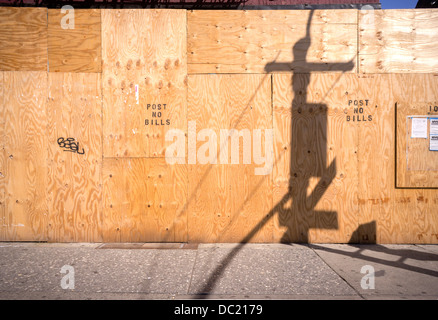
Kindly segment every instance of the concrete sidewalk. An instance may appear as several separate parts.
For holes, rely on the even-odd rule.
[[[0,243],[0,299],[438,299],[438,245],[335,245],[263,244],[202,244],[198,245],[176,244],[58,244],[36,243]]]

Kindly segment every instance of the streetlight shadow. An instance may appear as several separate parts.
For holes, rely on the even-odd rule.
[[[281,242],[288,243],[292,242],[309,243],[309,230],[313,228],[338,229],[337,211],[319,211],[314,209],[337,174],[336,157],[327,165],[327,116],[328,108],[326,104],[315,104],[307,102],[307,92],[310,81],[311,72],[338,71],[345,72],[354,69],[354,60],[344,63],[310,63],[306,61],[308,51],[311,44],[310,28],[314,10],[309,13],[305,37],[296,42],[292,49],[294,62],[286,63],[269,62],[264,68],[267,73],[282,71],[293,72],[291,84],[294,95],[291,108],[290,143],[290,154],[289,170],[290,176],[287,191],[281,199],[266,215],[217,266],[211,273],[205,284],[198,292],[196,298],[201,299],[207,297],[223,274],[226,268],[243,247],[247,243],[266,225],[274,215],[278,213],[278,219],[280,226],[284,226],[286,230],[281,238]],[[313,187],[309,183],[311,178],[320,178],[310,194],[308,194],[308,188]]]

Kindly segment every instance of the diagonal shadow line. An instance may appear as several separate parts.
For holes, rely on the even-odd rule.
[[[292,197],[289,191],[269,212],[239,243],[218,265],[212,273],[206,283],[196,296],[197,299],[204,299],[208,296],[208,292],[211,291],[224,272],[226,268],[241,250],[257,233],[263,226],[267,224],[274,215],[284,209],[285,205]],[[317,198],[316,204],[319,201],[325,192],[318,192],[318,196],[314,195],[320,188],[326,189],[325,183],[322,177],[307,199]],[[260,181],[257,186],[253,190],[250,196],[241,206],[238,211],[250,200],[262,183]],[[334,159],[328,168],[336,167],[336,159]],[[328,185],[330,185],[335,176],[331,175]],[[227,228],[233,223],[231,221]]]
[[[326,189],[328,184],[329,186],[334,179],[336,175],[336,157],[327,169],[328,172],[334,172],[334,174],[329,177],[329,183],[325,182],[324,177],[321,178],[309,197],[311,199],[316,199],[314,202],[318,202],[322,197],[324,193],[320,193],[319,196],[314,196],[315,192],[319,189]],[[244,206],[248,202],[263,183],[263,179],[261,179],[251,192],[249,196],[236,211],[239,212]],[[344,73],[341,73],[322,98],[319,103],[323,102],[324,100],[340,80]],[[211,165],[210,167],[203,176],[200,183],[198,184],[187,203],[191,202],[196,192],[201,186],[201,185],[211,168]],[[275,165],[284,155],[285,151],[282,151],[281,153],[273,163]],[[228,225],[221,231],[225,231],[233,224],[233,218]],[[280,51],[274,61],[277,59],[281,51]],[[249,100],[252,101],[254,96]],[[186,206],[182,211],[186,210]],[[261,226],[257,227],[261,229]],[[263,78],[262,82],[265,80]],[[266,215],[269,216],[269,213]],[[327,183],[327,185],[324,184]]]
[[[200,189],[203,183],[214,165],[210,165],[209,167],[203,175],[198,183],[192,192],[189,199],[185,203],[183,207],[179,213],[178,212],[175,218],[174,217],[174,222],[178,220],[188,209],[189,205],[194,199],[198,190]],[[239,116],[233,128],[234,130],[238,126],[255,97],[268,76],[270,76],[269,74],[265,74],[255,91],[249,100],[246,106],[243,110]],[[263,220],[259,222],[259,226],[255,228],[251,233],[247,235],[248,241],[256,234],[256,232],[272,217],[268,214]],[[164,242],[169,239],[172,229],[170,231],[163,239]],[[254,191],[258,189],[264,180],[265,179],[261,179]],[[218,155],[220,152],[225,145],[225,141],[224,144],[220,146],[218,150]],[[281,52],[280,50],[276,58],[277,59]],[[251,198],[254,193],[253,191],[249,198]],[[175,231],[175,227],[172,225],[173,231]],[[231,261],[234,256],[232,256],[229,261]],[[189,240],[187,234],[187,243]],[[279,159],[283,156],[280,154]],[[175,233],[173,238],[175,240]],[[228,141],[226,143],[228,146]],[[237,254],[239,250],[235,253]]]
[[[193,200],[197,192],[201,187],[212,168],[211,165],[205,172],[201,178],[200,181],[194,189],[189,198],[186,202],[183,208],[177,215],[174,220],[178,220],[188,208],[189,205]],[[237,128],[237,127],[251,103],[254,99],[258,91],[263,83],[266,79],[269,74],[267,73],[263,78],[257,88],[255,92],[250,99],[248,103],[244,109],[241,113],[233,129]],[[340,80],[344,74],[344,72],[342,72],[328,90],[318,103],[323,102],[328,95],[333,89]],[[261,180],[258,184],[253,190],[252,194],[259,188],[263,180]],[[281,53],[281,49],[274,60],[275,63]],[[274,162],[274,164],[280,160],[282,156],[282,153]],[[219,147],[218,152],[219,153],[225,145],[224,143],[223,145]],[[334,180],[334,176],[330,178],[330,183]],[[322,181],[322,178],[318,184],[319,186]],[[322,197],[322,193],[318,199],[318,200]],[[314,192],[318,188],[315,188]],[[334,158],[333,162],[336,160]],[[242,205],[240,209],[244,206]],[[233,222],[231,220],[230,224]],[[165,240],[167,239],[165,236]],[[186,240],[189,241],[189,239]]]
[[[284,206],[292,197],[291,192],[288,192],[251,231],[247,234],[233,250],[222,260],[211,274],[206,283],[196,296],[199,299],[205,299],[212,290],[224,272],[226,268],[240,251],[255,235],[272,217],[276,212],[280,212],[284,207]],[[326,189],[325,181],[322,176],[320,180],[310,196],[310,199],[317,199],[316,203],[320,200]],[[311,9],[306,29],[306,37],[300,40],[299,42],[309,42],[310,38],[310,27],[311,21],[314,11]],[[284,68],[284,63],[276,64],[274,62],[266,64],[265,70],[269,72],[274,71],[275,67],[280,68]],[[345,64],[339,64],[339,66],[343,66],[343,68],[339,67],[342,72],[341,76],[336,80],[336,84],[344,72],[354,67],[351,61]],[[327,71],[327,64],[322,64],[306,63],[306,66],[311,66],[318,70]],[[327,167],[329,173],[333,171],[336,174],[336,162],[334,158],[328,169]],[[330,175],[329,178],[329,186],[336,175]],[[324,192],[319,191],[318,195],[315,195],[316,190],[320,190],[323,187]],[[293,113],[295,103],[293,100],[291,113]],[[305,54],[301,56],[304,57],[304,61],[309,47],[307,47]],[[323,97],[324,100],[328,93],[328,91]],[[335,84],[328,90],[331,91]],[[294,46],[293,50],[295,49],[298,43]],[[291,188],[291,183],[289,183],[289,188]],[[295,90],[293,81],[292,86]],[[311,205],[314,209],[315,204]],[[297,96],[297,92],[295,92],[295,96]],[[289,66],[291,64],[285,64]],[[319,67],[323,65],[321,69]]]
[[[352,258],[363,259],[367,261],[392,267],[406,270],[418,273],[423,274],[429,275],[434,277],[438,277],[438,271],[427,269],[406,264],[399,260],[397,261],[389,261],[384,259],[373,257],[367,256],[361,253],[363,249],[352,253],[348,253],[344,251],[337,249],[330,248],[314,244],[311,244],[311,248],[332,253],[340,254],[348,256]],[[391,251],[398,251],[396,250],[371,250],[371,251],[387,253],[388,254],[398,254]],[[429,261],[434,261],[433,259]],[[433,254],[429,254],[432,256]]]
[[[245,199],[237,210],[234,211],[238,214],[248,202],[252,199],[256,192],[258,190],[265,180],[266,179],[260,179],[260,180],[257,184],[252,190],[247,198]],[[254,237],[258,230],[262,228],[268,221],[267,221],[263,221],[267,218],[270,219],[271,210],[266,216],[266,217],[259,222],[247,236],[251,235],[249,239],[246,241],[249,241]],[[222,234],[226,232],[232,225],[234,221],[235,217],[235,215],[233,215],[233,217],[225,228],[221,230]],[[283,156],[285,152],[283,151],[280,155],[273,163],[273,165],[279,161]],[[240,242],[241,244],[245,239],[245,238]],[[220,243],[220,235],[218,239]],[[261,222],[264,222],[265,223],[261,224]]]
[[[269,222],[274,215],[282,210],[287,202],[293,197],[288,192],[269,212],[239,243],[218,265],[211,275],[207,282],[199,292],[199,294],[195,297],[198,299],[204,299],[209,295],[204,293],[212,290],[217,281],[219,280],[226,268],[245,245],[250,242],[260,229]],[[321,177],[321,178],[307,199],[312,199],[313,203],[318,203],[326,191],[320,193],[320,189],[326,190],[328,185],[330,185],[335,177],[336,167],[336,157],[331,163],[327,171],[335,173],[327,177]],[[264,181],[264,179],[261,179],[252,191],[250,195],[241,205],[237,211],[238,212],[243,208],[248,201],[250,201]],[[274,163],[278,162],[283,156],[286,153],[283,151]],[[231,227],[233,220],[228,225],[222,232],[224,232]]]
[[[189,198],[185,203],[182,209],[176,215],[173,222],[177,221],[187,211],[190,204],[195,198],[197,192],[201,187],[206,178],[214,165],[210,165],[209,167],[203,175],[198,183],[192,192]],[[236,129],[239,124],[243,118],[248,109],[249,109],[252,102],[255,98],[258,92],[262,86],[269,74],[265,74],[245,107],[240,114],[232,129]],[[162,241],[165,242],[169,239],[173,230],[173,239],[175,239],[175,227],[173,224],[172,228],[169,228],[169,232],[164,236]],[[268,214],[265,219],[258,224],[261,225],[257,228],[261,228],[270,218]],[[254,229],[253,234],[248,235],[248,242],[254,235],[258,229]],[[225,143],[218,148],[218,155],[220,152],[225,145]],[[256,187],[257,190],[263,181],[263,178]],[[277,55],[276,60],[282,51],[280,50]],[[189,242],[188,235],[187,236],[187,242]],[[231,261],[234,256],[230,258],[230,262]],[[147,285],[144,289],[147,290]],[[154,267],[151,268],[153,271]],[[228,146],[228,141],[226,143]]]
[[[206,283],[195,297],[197,299],[205,299],[209,294],[215,286],[218,280],[220,279],[226,268],[245,245],[254,237],[258,230],[259,230],[272,218],[274,214],[282,209],[284,205],[288,201],[290,197],[288,193],[279,201],[275,207],[271,209],[269,213],[245,236],[235,248],[233,248],[231,252],[227,254],[225,258],[221,260],[221,261],[215,269],[211,274]]]
[[[185,203],[183,207],[179,213],[175,216],[174,221],[178,220],[188,209],[189,205],[194,199],[196,195],[198,190],[199,190],[213,167],[211,164],[200,179],[200,180]],[[255,98],[258,92],[262,86],[269,74],[265,74],[251,97],[246,105],[243,109],[234,125],[232,129],[236,129],[242,120],[244,116],[250,107],[251,103]],[[228,146],[228,139],[218,148],[218,155],[224,147],[224,146]],[[163,239],[163,241],[167,241],[171,233],[170,231]],[[274,61],[277,59],[281,52],[281,49],[277,55]],[[187,234],[187,241],[190,241]]]
[[[317,184],[313,189],[312,193],[306,199],[312,199],[312,202],[317,204],[324,194],[325,194],[325,191],[335,178],[336,174],[325,177],[321,177]],[[250,194],[240,206],[236,211],[237,213],[241,211],[245,205],[247,203],[251,200],[264,181],[262,178],[252,190]],[[254,228],[247,236],[247,238],[250,234],[250,238],[245,242],[248,242],[254,237],[258,230],[262,228],[268,221],[266,221],[262,224],[259,222]],[[332,172],[336,172],[336,158],[334,158],[327,171]],[[288,192],[283,198],[277,205],[281,204],[284,205],[288,200],[293,197]],[[234,217],[225,228],[221,230],[223,234],[230,228],[233,223]],[[286,153],[283,151],[280,155],[274,162],[274,164],[278,162],[283,156]],[[260,221],[263,222],[265,218],[269,216],[274,213],[272,211],[276,212],[275,207],[266,215],[266,217]],[[241,243],[245,241],[246,237],[240,242]],[[328,182],[323,178],[329,178]],[[324,192],[320,192],[321,188]]]
[[[324,193],[322,193],[316,197],[314,195],[316,191],[321,188],[326,189],[327,185],[325,185],[326,182],[322,179],[325,177],[322,177],[317,184],[309,197],[311,199],[318,199],[313,202],[318,202],[322,197]],[[328,95],[333,89],[340,80],[344,74],[343,71],[337,78],[326,92],[325,94],[317,104],[322,103]],[[334,179],[336,175],[336,157],[332,162],[327,170],[329,172],[334,172],[334,175],[329,176],[329,180],[328,185],[330,185]],[[251,199],[254,194],[259,188],[263,182],[261,179],[253,189],[249,197],[242,204],[237,211],[238,213],[242,209],[247,202]],[[283,156],[285,152],[284,149],[281,153],[273,163],[274,166]],[[226,231],[233,223],[233,218],[227,226],[221,231]],[[280,51],[277,57],[274,61],[277,59],[281,51]],[[268,215],[269,217],[269,212]],[[220,236],[219,239],[220,241]]]

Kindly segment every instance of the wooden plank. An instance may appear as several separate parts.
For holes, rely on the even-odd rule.
[[[427,198],[425,198],[425,190],[414,190],[413,195],[414,193],[415,199],[414,197],[415,205],[415,210],[412,212],[413,216],[413,220],[412,233],[415,239],[415,243],[422,243],[422,244],[426,243],[426,230],[430,227],[426,224],[428,212],[427,211]]]
[[[48,46],[49,72],[101,72],[101,13],[99,9],[75,9],[73,13],[74,15],[74,28],[70,29],[64,24],[72,22],[65,19],[66,15],[70,12],[62,13],[60,9],[48,9]]]
[[[338,68],[337,63],[350,61],[355,62],[357,55],[357,10],[324,10],[304,11],[294,10],[286,11],[282,10],[262,11],[253,10],[247,11],[223,11],[219,10],[209,11],[188,11],[188,73],[263,73],[269,71],[295,72],[328,71],[336,72]],[[283,63],[280,70],[270,70],[269,62]],[[353,68],[347,72],[355,72],[357,69]]]
[[[264,174],[258,175],[254,171],[264,165],[255,163],[254,152],[249,160],[244,160],[254,148],[244,150],[244,145],[253,142],[255,129],[260,129],[263,138],[268,129],[272,129],[272,114],[270,93],[271,89],[271,77],[266,75],[195,75],[189,77],[188,110],[189,125],[196,124],[195,128],[189,129],[189,187],[188,205],[189,211],[188,222],[189,242],[272,242],[272,220],[265,219],[272,207],[272,174],[269,169]],[[227,165],[225,159],[220,157],[222,151],[229,150],[228,157],[232,154],[230,139],[220,141],[220,129],[234,129],[241,133],[245,130],[251,135],[245,143],[239,137],[239,160],[234,162],[229,157]],[[216,163],[202,161],[203,151],[206,142],[195,136],[207,130],[211,133],[212,142],[207,142],[217,148]],[[193,149],[197,156],[192,166],[190,159]],[[192,136],[195,148],[190,148]],[[265,142],[261,143],[263,151]]]
[[[438,71],[438,62],[436,58],[436,53],[438,46],[438,40],[436,36],[438,29],[438,11],[431,9],[410,9],[406,10],[379,10],[373,12],[373,22],[368,19],[367,11],[359,11],[359,49],[360,73],[429,73]]]
[[[395,243],[427,241],[436,242],[432,235],[436,222],[433,214],[430,213],[437,208],[429,199],[437,194],[436,190],[425,190],[424,194],[421,190],[396,190],[395,185],[395,172],[408,172],[401,169],[399,153],[396,157],[395,146],[395,127],[396,109],[395,105],[410,105],[411,111],[420,106],[425,106],[424,101],[434,101],[435,92],[433,75],[407,74],[377,75],[362,76],[360,86],[364,95],[370,100],[370,107],[364,111],[373,116],[373,121],[362,125],[360,131],[359,158],[360,223],[369,226],[362,229],[360,241],[365,242]],[[407,134],[397,131],[397,153],[400,148],[400,139]],[[403,124],[398,120],[397,129],[403,128]],[[376,221],[376,231],[372,227],[372,221]],[[400,119],[400,111],[397,107],[397,119]],[[425,175],[418,175],[417,179],[422,179]],[[427,175],[435,175],[432,170]],[[421,236],[427,238],[427,240],[420,240]],[[379,87],[379,92],[373,89]],[[401,178],[399,173],[397,183]],[[381,92],[385,92],[384,96]]]
[[[415,210],[412,212],[413,216],[413,221],[411,233],[415,243],[421,243],[425,244],[430,243],[438,243],[438,231],[437,224],[438,220],[435,213],[438,207],[437,198],[437,190],[418,189],[414,190],[409,190],[414,194]]]
[[[48,120],[48,137],[49,141],[48,152],[48,184],[49,204],[48,235],[50,241],[63,242],[101,242],[101,182],[102,148],[101,86],[100,75],[91,73],[49,73]]]
[[[423,116],[438,117],[438,76],[433,74],[427,75],[417,75],[400,75],[403,82],[401,89],[402,93],[398,100],[397,109],[397,183],[397,187],[403,187],[438,188],[438,153],[429,151],[429,139],[410,139],[411,121],[407,116]]]
[[[396,187],[418,187],[428,185],[432,186],[435,181],[433,178],[436,172],[433,171],[423,172],[407,170],[406,153],[406,134],[407,128],[406,117],[409,115],[435,113],[433,109],[437,94],[436,89],[436,82],[438,79],[435,75],[419,74],[400,74],[392,78],[393,82],[392,86],[396,89],[395,100],[397,101],[396,114],[396,141],[397,145],[396,152]],[[382,234],[382,243],[415,243],[429,241],[435,244],[438,240],[435,235],[437,222],[433,212],[436,212],[438,205],[436,198],[438,194],[437,190],[425,190],[418,194],[419,191],[414,189],[395,189],[394,210],[394,215],[390,220],[391,228],[388,228],[388,234]],[[428,216],[432,228],[429,233],[425,229],[423,220]],[[426,207],[429,210],[427,216],[424,214],[426,197],[427,200]],[[425,191],[427,197],[423,196]]]
[[[0,7],[0,70],[13,71],[28,71],[32,70],[41,71],[47,70],[47,8],[24,8]]]
[[[359,182],[358,186],[359,196],[359,223],[361,227],[358,234],[360,243],[379,243],[382,230],[378,228],[391,227],[379,222],[394,216],[393,206],[394,180],[394,135],[395,103],[393,78],[387,75],[371,75],[359,77],[358,89],[353,99],[368,101],[363,107],[363,112],[355,115],[362,120],[359,126],[358,165]]]
[[[5,116],[6,108],[4,104],[4,72],[0,70],[0,241],[6,240],[5,232],[7,227],[6,223],[5,210],[5,203],[6,199],[5,195],[6,183],[6,165],[5,142]]]
[[[297,116],[317,118],[316,126],[308,137],[319,142],[317,150],[309,139],[307,145],[302,152],[303,156],[307,149],[311,151],[312,163],[306,162],[316,167],[307,167],[310,172],[314,171],[313,178],[309,180],[307,196],[314,203],[315,227],[309,230],[309,237],[311,242],[355,242],[355,232],[358,226],[358,205],[356,200],[358,196],[357,147],[359,136],[358,124],[348,120],[345,111],[354,91],[356,83],[356,76],[347,74],[333,75],[317,74],[312,76],[307,96],[309,115],[296,112]],[[299,117],[292,129],[296,132],[300,130]],[[319,113],[312,112],[317,106],[319,109]],[[312,190],[312,199],[308,196]],[[333,216],[337,210],[337,219]],[[292,149],[291,154],[295,154]],[[297,163],[295,163],[295,173]],[[337,225],[337,229],[333,228]]]
[[[418,196],[418,190],[395,190],[395,102],[401,101],[414,107],[418,101],[433,101],[433,90],[417,90],[417,86],[423,88],[434,87],[431,75],[368,75],[364,76],[323,74],[301,75],[294,76],[274,75],[273,90],[275,140],[274,193],[274,206],[281,203],[280,212],[275,221],[275,241],[321,242],[404,243],[421,241],[418,237],[424,237],[423,242],[436,243],[436,216],[430,213],[437,209],[436,190],[426,190]],[[321,196],[321,169],[323,144],[317,138],[318,134],[324,137],[324,121],[317,120],[326,117],[326,168],[332,160],[336,159],[336,176]],[[323,225],[336,220],[322,217],[318,222],[318,211],[336,211],[338,227],[332,228]],[[327,112],[319,115],[314,110],[312,117],[308,109],[324,104],[328,106]],[[298,124],[302,129],[293,131]],[[292,105],[297,106],[294,114]],[[315,128],[319,128],[320,132],[315,133]]]
[[[275,240],[285,242],[349,242],[358,225],[357,185],[358,181],[357,170],[357,153],[358,129],[355,123],[346,121],[345,111],[350,92],[354,90],[357,84],[355,76],[328,74],[306,74],[282,75],[274,74],[273,87],[273,104],[275,137],[274,152],[276,161],[274,167],[274,206],[280,205],[278,214],[275,218]]]
[[[6,225],[5,238],[10,241],[39,241],[47,239],[47,162],[46,108],[47,88],[47,72],[4,72],[4,96],[5,146],[6,163],[5,182],[6,203],[4,224]]]
[[[394,208],[393,215],[388,217],[384,222],[385,227],[381,228],[380,241],[382,243],[416,243],[415,235],[412,234],[412,227],[415,218],[416,204],[416,199],[415,190],[401,189],[394,189]]]
[[[103,100],[104,157],[164,157],[165,147],[165,132],[171,128],[186,130],[187,125],[186,112],[187,97],[186,34],[186,14],[184,10],[102,10]],[[136,86],[138,86],[138,98],[136,98]],[[160,104],[161,110],[157,110]]]
[[[428,231],[429,231],[428,235],[427,236],[427,243],[438,243],[438,217],[436,213],[437,211],[438,213],[438,190],[434,189],[429,189],[424,191],[426,191],[426,196],[428,199],[428,220],[427,222],[430,227]]]
[[[167,164],[164,158],[115,158],[115,159],[103,159],[103,241],[108,242],[187,242],[187,213],[186,209],[187,185],[187,164]]]
[[[104,242],[121,242],[122,215],[124,214],[124,209],[129,209],[126,205],[126,192],[121,192],[126,190],[125,172],[122,169],[121,159],[115,159],[103,159],[102,172],[102,184],[103,188],[102,193],[102,238]]]
[[[386,93],[377,99],[380,103],[374,117],[378,122],[374,128],[368,127],[361,131],[361,139],[365,139],[361,145],[362,152],[358,158],[369,163],[360,167],[360,175],[364,178],[360,179],[361,201],[369,201],[361,206],[361,218],[365,221],[377,221],[377,242],[384,243],[436,243],[436,216],[431,213],[436,211],[438,205],[432,200],[437,194],[437,190],[421,190],[409,189],[403,190],[395,188],[395,175],[397,170],[397,184],[408,176],[402,166],[401,162],[400,151],[401,142],[406,135],[406,131],[400,134],[400,129],[405,128],[406,123],[401,123],[400,118],[407,108],[410,112],[421,109],[425,109],[429,102],[436,100],[435,80],[433,75],[411,74],[395,74],[391,75],[370,75],[372,81],[366,82],[361,86],[371,88],[371,84],[380,88]],[[424,183],[425,174],[416,174],[417,182]],[[397,152],[390,153],[391,149],[395,150],[395,143],[397,143]],[[397,128],[392,121],[397,117]],[[428,175],[434,176],[435,171],[429,171]],[[395,103],[397,103],[397,115],[394,114],[396,110]],[[379,163],[372,167],[372,163]],[[382,109],[381,105],[388,106]],[[397,142],[394,140],[397,133]],[[396,169],[391,166],[396,165]]]

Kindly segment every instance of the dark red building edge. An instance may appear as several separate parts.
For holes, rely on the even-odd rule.
[[[380,0],[66,0],[62,1],[44,0],[0,0],[0,6],[31,7],[37,7],[60,8],[65,5],[70,5],[74,8],[162,8],[201,9],[302,9],[346,9],[348,8],[359,9],[366,5],[369,5],[376,9],[381,9]]]

